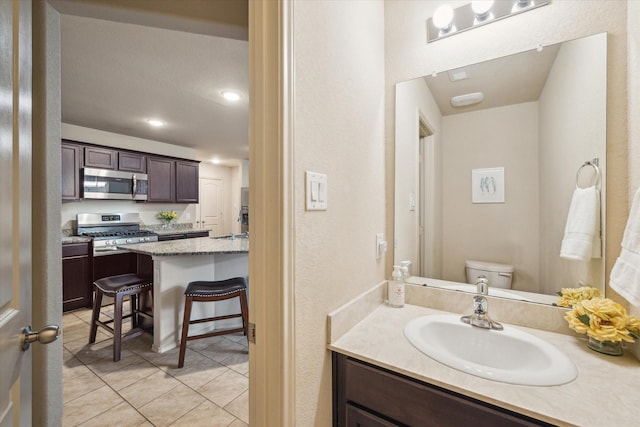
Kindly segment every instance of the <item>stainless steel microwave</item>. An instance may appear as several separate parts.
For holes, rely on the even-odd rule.
[[[148,178],[147,174],[102,169],[88,168],[83,168],[83,198],[90,199],[131,200],[147,200],[148,190]]]

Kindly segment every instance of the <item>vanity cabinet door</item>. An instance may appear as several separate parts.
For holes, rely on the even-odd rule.
[[[475,399],[374,366],[334,352],[333,358],[334,404],[334,427],[350,427],[356,425],[349,421],[349,414],[354,412],[348,406],[354,406],[365,412],[353,415],[357,417],[374,416],[391,424],[372,424],[362,421],[362,426],[393,425],[424,427],[450,427],[481,426],[504,427],[527,426],[551,426],[546,423]]]
[[[346,422],[346,427],[400,427],[399,425],[385,420],[375,415],[347,403],[346,414],[347,417]]]

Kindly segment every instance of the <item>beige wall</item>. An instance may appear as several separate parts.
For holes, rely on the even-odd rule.
[[[295,67],[294,85],[293,135],[295,203],[295,251],[293,260],[295,273],[295,393],[296,397],[295,426],[330,426],[332,417],[331,392],[331,357],[327,350],[326,319],[327,313],[381,282],[385,278],[384,260],[376,260],[375,234],[385,231],[385,188],[384,105],[384,28],[383,1],[299,1],[293,3],[293,56]],[[328,209],[324,211],[304,211],[305,194],[304,175],[306,170],[328,174]]]
[[[465,65],[534,48],[539,44],[546,45],[601,32],[609,32],[607,79],[607,251],[606,266],[607,276],[619,252],[622,234],[628,213],[627,206],[628,193],[627,154],[627,100],[626,96],[627,64],[626,1],[586,1],[572,0],[554,1],[543,7],[432,43],[426,44],[425,22],[438,5],[446,2],[425,2],[394,0],[385,2],[385,74],[387,99],[386,106],[387,165],[389,181],[393,178],[394,112],[394,86],[398,82]],[[393,204],[393,191],[389,190],[387,196]],[[388,221],[389,228],[394,224],[390,214]],[[454,6],[459,6],[462,2],[448,2]]]
[[[418,222],[419,208],[425,209],[426,217],[425,234],[432,243],[429,247],[423,262],[429,277],[441,277],[442,245],[441,182],[442,145],[441,140],[442,116],[423,78],[418,78],[398,84],[395,99],[396,114],[395,137],[399,142],[395,147],[395,195],[395,220],[394,237],[395,241],[394,260],[396,264],[403,260],[411,260],[413,265],[412,274],[417,275],[418,245]],[[434,161],[423,160],[428,170],[433,165],[433,170],[427,171],[432,181],[432,198],[428,200],[419,194],[419,172],[417,162],[419,151],[419,120],[420,116],[434,133],[433,152],[426,156],[432,155]],[[409,193],[416,195],[416,210],[409,210]]]
[[[541,237],[540,256],[541,264],[540,275],[541,293],[556,293],[559,288],[586,285],[598,285],[603,282],[604,272],[601,257],[587,262],[579,262],[560,259],[559,254],[570,202],[576,183],[576,172],[586,160],[600,158],[602,175],[606,177],[606,119],[606,34],[585,38],[563,44],[559,51],[539,101],[540,107],[540,207]],[[592,178],[596,175],[591,167],[580,170],[581,188],[593,184]],[[606,201],[606,182],[603,178],[601,197]]]
[[[539,222],[538,159],[538,104],[533,102],[452,115],[443,117],[443,196],[442,200],[443,220],[443,278],[466,283],[465,260],[495,262],[512,265],[516,268],[512,285],[514,289],[537,292],[538,273]],[[504,167],[505,203],[472,204],[471,170],[476,169]]]

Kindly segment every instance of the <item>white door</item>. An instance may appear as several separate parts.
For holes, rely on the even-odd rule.
[[[28,325],[31,315],[31,180],[31,104],[31,11],[30,2],[20,2],[0,0],[0,204],[2,211],[0,224],[0,427],[31,425],[31,359],[28,352],[21,351],[20,339],[23,328]],[[15,39],[17,35],[18,48],[14,59]]]
[[[224,209],[223,196],[223,179],[200,178],[199,187],[200,191],[199,198],[199,216],[198,220],[201,228],[211,229],[210,236],[219,236],[224,234],[224,217],[223,213]]]

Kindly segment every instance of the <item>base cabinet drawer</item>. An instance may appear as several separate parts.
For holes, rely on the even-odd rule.
[[[366,426],[464,427],[490,426],[495,427],[530,426],[550,426],[550,424],[456,393],[371,365],[340,354],[333,353],[333,370],[334,426],[341,427]]]

